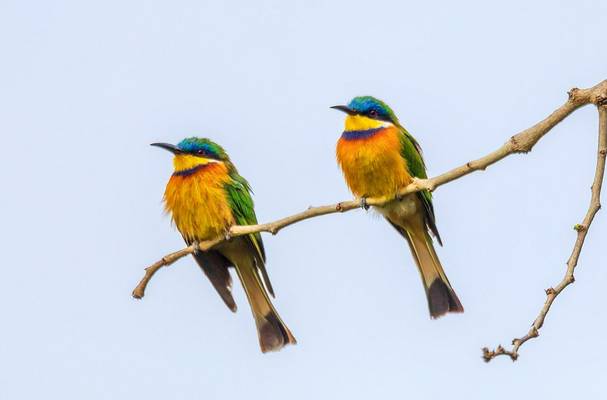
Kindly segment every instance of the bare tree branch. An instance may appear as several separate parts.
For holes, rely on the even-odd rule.
[[[567,273],[564,279],[557,287],[546,290],[548,298],[541,312],[528,334],[522,338],[513,340],[513,351],[507,351],[500,345],[494,352],[483,348],[485,361],[489,361],[497,355],[508,354],[514,361],[518,356],[518,350],[521,345],[531,338],[536,336],[555,297],[568,285],[573,281],[573,273],[589,226],[599,207],[600,192],[605,163],[607,120],[606,112],[607,92],[607,79],[591,88],[585,89],[570,89],[568,100],[560,107],[543,120],[511,137],[505,144],[485,156],[467,163],[430,179],[414,179],[413,182],[399,191],[397,198],[425,189],[433,191],[438,187],[475,171],[484,170],[489,166],[512,154],[529,152],[537,142],[555,126],[577,109],[587,104],[596,104],[600,110],[600,125],[599,158],[593,187],[591,207],[582,224],[576,226],[578,236],[573,253],[568,263]],[[131,294],[138,299],[143,298],[147,285],[155,273],[161,268],[170,265],[181,258],[198,251],[206,251],[218,244],[231,238],[261,232],[267,232],[275,235],[283,228],[307,219],[329,214],[345,212],[360,208],[365,205],[361,200],[352,200],[324,206],[312,207],[305,211],[270,223],[244,226],[232,226],[225,236],[191,245],[179,251],[169,254],[145,269],[145,275]],[[369,206],[380,206],[394,200],[393,198],[368,198],[365,203]]]
[[[494,351],[483,347],[483,359],[487,362],[500,355],[507,355],[514,361],[518,359],[520,347],[529,340],[539,336],[539,331],[542,327],[546,317],[553,303],[557,297],[564,289],[575,281],[574,273],[587,234],[594,217],[601,207],[600,200],[601,191],[605,169],[607,150],[607,103],[604,102],[607,98],[601,100],[598,106],[599,114],[599,135],[596,168],[593,183],[591,187],[591,198],[589,207],[582,223],[574,225],[574,228],[577,232],[577,237],[571,254],[567,262],[567,267],[565,275],[558,285],[545,290],[547,297],[543,306],[528,332],[522,338],[516,338],[512,340],[512,350],[507,350],[500,344]]]

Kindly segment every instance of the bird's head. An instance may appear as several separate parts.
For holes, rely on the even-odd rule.
[[[176,145],[165,143],[153,143],[152,146],[160,147],[173,153],[174,157],[173,161],[174,167],[176,173],[186,173],[189,171],[193,171],[203,166],[220,163],[230,165],[230,160],[224,149],[219,145],[209,139],[205,138],[190,137],[183,140]]]
[[[345,131],[360,131],[396,125],[400,125],[398,119],[392,109],[384,102],[372,96],[360,96],[352,99],[348,105],[338,105],[330,108],[339,110],[348,114],[345,121]]]

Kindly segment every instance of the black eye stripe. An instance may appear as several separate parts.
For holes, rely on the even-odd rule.
[[[216,160],[220,160],[220,157],[217,155],[208,151],[209,150],[203,149],[199,149],[197,150],[192,152],[192,154],[199,156],[203,156],[207,158]]]
[[[374,109],[370,109],[366,114],[368,117],[376,119],[381,119],[378,110]]]
[[[390,116],[384,114],[380,114],[378,110],[374,109],[372,109],[368,111],[359,114],[364,115],[373,119],[389,122],[393,122],[390,117]]]

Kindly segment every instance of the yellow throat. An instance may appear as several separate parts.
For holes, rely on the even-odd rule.
[[[177,154],[173,159],[173,163],[175,172],[179,172],[189,170],[197,167],[202,165],[206,165],[212,163],[219,163],[219,161],[212,159],[197,156],[188,154]]]
[[[394,125],[389,122],[374,119],[361,115],[348,115],[345,119],[345,131],[360,131],[380,128],[383,127],[388,127]]]

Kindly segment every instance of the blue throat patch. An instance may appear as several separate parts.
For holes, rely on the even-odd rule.
[[[347,140],[352,140],[368,138],[379,132],[384,129],[386,128],[382,127],[378,127],[380,128],[375,128],[366,130],[344,131],[342,135],[343,138]]]
[[[189,176],[204,168],[205,168],[211,164],[202,164],[185,170],[177,171],[173,173],[173,176]]]

